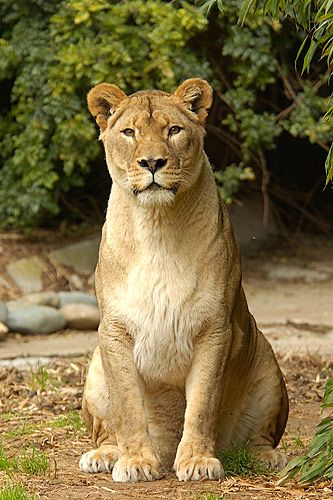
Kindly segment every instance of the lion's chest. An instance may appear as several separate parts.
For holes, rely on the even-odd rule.
[[[170,262],[166,259],[158,259],[142,259],[131,270],[128,275],[126,285],[118,291],[116,307],[134,340],[134,358],[136,366],[146,381],[158,381],[177,384],[182,384],[191,364],[193,353],[193,339],[198,332],[207,313],[208,304],[211,303],[211,291],[208,283],[204,283],[199,274],[182,261]]]

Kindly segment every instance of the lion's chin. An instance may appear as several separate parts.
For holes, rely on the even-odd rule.
[[[136,198],[140,204],[146,207],[151,207],[171,205],[174,201],[175,197],[175,193],[169,189],[158,188],[160,189],[146,189],[136,194]]]

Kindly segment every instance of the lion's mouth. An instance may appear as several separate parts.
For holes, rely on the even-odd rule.
[[[154,181],[145,188],[141,190],[137,190],[136,188],[133,192],[135,195],[139,195],[137,194],[149,191],[147,192],[152,192],[162,190],[172,191],[174,195],[175,193],[176,195],[178,188],[178,186],[173,186],[170,188],[165,187],[161,185]]]
[[[164,187],[159,184],[154,181],[144,190],[154,191],[162,189],[166,189]]]

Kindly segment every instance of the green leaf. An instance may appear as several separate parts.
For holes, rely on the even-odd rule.
[[[256,10],[258,6],[259,2],[259,0],[246,0],[248,1],[244,1],[242,5],[240,10],[238,24],[243,25],[248,14],[251,10]]]
[[[333,459],[332,457],[330,461],[327,456],[322,454],[318,456],[318,457],[310,468],[300,476],[300,478],[301,482],[305,482],[306,483],[311,482],[323,476],[329,466],[333,465]]]
[[[296,64],[300,56],[303,51],[305,46],[308,41],[308,39],[309,38],[305,37],[301,45],[300,46],[295,59],[295,66],[296,68]],[[303,64],[303,69],[304,67],[304,62]]]
[[[325,188],[333,178],[333,144],[332,144],[329,151],[325,164],[326,175],[326,179]]]

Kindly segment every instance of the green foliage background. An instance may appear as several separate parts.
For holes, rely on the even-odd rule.
[[[270,169],[269,152],[278,146],[280,136],[285,133],[318,144],[327,152],[333,136],[333,122],[324,118],[328,105],[329,93],[327,89],[328,72],[326,66],[316,61],[314,74],[301,77],[294,69],[293,62],[303,35],[287,29],[278,17],[272,19],[259,12],[248,13],[242,27],[237,25],[242,0],[223,2],[222,12],[212,10],[207,23],[205,13],[195,1],[170,2],[147,0],[110,1],[106,0],[64,0],[57,2],[50,0],[2,0],[0,7],[0,81],[1,88],[0,149],[0,227],[24,228],[36,226],[59,214],[64,200],[71,198],[74,189],[87,187],[89,173],[103,163],[102,149],[98,143],[96,128],[86,108],[86,92],[95,84],[104,81],[114,82],[128,92],[153,87],[171,91],[184,78],[197,76],[209,79],[214,86],[220,108],[208,127],[208,132],[213,135],[226,153],[214,160],[222,196],[230,203],[242,181],[253,179],[255,173],[266,191]]]
[[[238,24],[244,24],[250,15],[261,13],[277,18],[282,17],[292,22],[296,28],[301,30],[304,35],[296,57],[296,62],[303,58],[302,69],[303,74],[305,71],[310,72],[312,63],[316,55],[321,54],[321,58],[327,62],[328,71],[332,76],[333,46],[333,0],[243,0],[239,4],[239,13]],[[327,176],[326,185],[333,179],[333,145],[332,143],[325,164]],[[217,6],[223,14],[227,4],[222,0],[206,0],[203,5],[204,10],[209,11],[213,6]],[[333,105],[331,100],[326,111],[327,120],[331,119],[333,112]]]
[[[1,28],[0,51],[0,79],[3,92],[0,126],[0,146],[1,176],[0,199],[1,226],[26,227],[43,223],[46,217],[59,213],[59,198],[74,188],[84,184],[88,172],[102,153],[95,127],[86,107],[86,94],[93,85],[103,81],[115,82],[128,92],[148,87],[171,89],[181,80],[193,74],[208,76],[207,64],[203,63],[186,47],[187,41],[202,29],[205,21],[203,13],[185,1],[179,5],[158,1],[145,1],[111,2],[107,0],[68,0],[57,2],[50,0],[3,0],[0,9]]]

